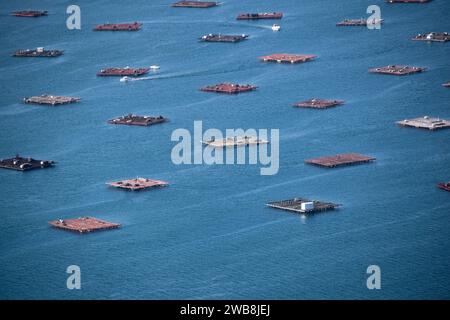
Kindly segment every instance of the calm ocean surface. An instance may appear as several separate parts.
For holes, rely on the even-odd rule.
[[[437,182],[450,180],[450,131],[431,132],[397,127],[394,121],[427,115],[450,118],[450,91],[440,85],[450,79],[450,43],[418,43],[408,40],[417,33],[450,31],[450,1],[436,0],[424,5],[387,5],[384,1],[284,0],[256,1],[225,0],[222,6],[206,10],[169,7],[172,0],[94,1],[2,1],[0,5],[0,158],[7,158],[17,154],[58,161],[56,168],[26,172],[0,170],[0,299],[55,299],[339,299],[450,299],[450,194],[435,187]],[[203,128],[280,128],[280,172],[273,176],[259,176],[259,166],[177,165],[171,163],[171,132],[178,128],[193,129],[193,120],[203,120]],[[267,208],[265,202],[300,196],[344,204],[339,211],[307,217]],[[46,222],[60,218],[70,218],[88,215],[123,224],[120,230],[82,235],[51,229]],[[377,157],[377,163],[329,170],[305,165],[304,159],[352,151]],[[96,71],[107,66],[147,66],[155,64],[162,66],[154,80],[120,83],[118,78],[97,78]],[[169,188],[137,193],[108,189],[104,182],[139,176],[170,181]],[[343,19],[366,17],[366,7],[372,4],[379,4],[385,23],[380,31],[363,28],[336,28],[335,23]],[[106,120],[129,113],[168,116],[170,123],[145,128],[107,125]],[[21,98],[44,93],[79,96],[82,103],[52,108],[21,104]],[[234,96],[210,94],[197,91],[200,86],[227,81],[256,84],[258,91]],[[277,52],[317,54],[317,61],[297,65],[262,64],[256,57]],[[368,74],[368,68],[401,63],[429,68],[426,73],[402,77]],[[346,105],[324,111],[292,108],[292,103],[315,97],[346,100]],[[13,50],[40,47],[66,50],[63,56],[52,59],[11,58]],[[95,23],[143,21],[141,32],[98,33],[91,31]],[[238,22],[234,18],[239,12],[283,11],[285,15],[281,21]],[[197,42],[199,36],[209,33],[250,34],[250,40],[235,44]],[[66,30],[66,7],[72,3],[81,6],[82,31]],[[82,290],[66,289],[66,267],[74,264],[81,267]],[[373,264],[381,266],[382,290],[368,290],[366,268]],[[9,17],[10,10],[49,9],[49,16],[34,19]],[[269,29],[272,23],[280,23],[283,29],[277,33]]]

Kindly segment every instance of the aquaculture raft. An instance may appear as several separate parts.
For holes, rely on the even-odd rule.
[[[224,139],[216,140],[214,139],[210,140],[202,141],[203,144],[213,147],[217,148],[230,147],[235,147],[255,145],[263,144],[267,144],[269,142],[266,140],[256,138],[258,137],[246,136],[238,136],[234,137],[228,137]]]
[[[389,66],[381,67],[369,69],[370,74],[371,73],[378,73],[382,74],[395,75],[400,76],[423,72],[427,69],[422,67],[400,66],[395,65],[391,65]]]
[[[38,47],[37,49],[21,49],[14,52],[12,56],[15,57],[57,57],[62,55],[64,51],[60,50],[46,50],[42,47]]]
[[[417,41],[437,42],[443,42],[450,41],[450,34],[446,32],[430,32],[432,33],[419,34],[412,38],[412,40]]]
[[[303,198],[293,198],[295,199],[284,200],[272,202],[267,203],[266,205],[273,208],[305,214],[310,213],[320,212],[324,211],[333,210],[341,206],[342,205],[328,202],[323,202],[314,200],[310,200]]]
[[[218,5],[218,3],[216,2],[195,1],[194,1],[181,1],[174,3],[170,6],[175,7],[180,7],[199,8],[208,8],[213,7]]]
[[[48,11],[42,10],[27,10],[25,11],[17,11],[11,12],[12,17],[13,16],[22,17],[35,17],[46,16],[48,15]]]
[[[219,84],[207,86],[200,88],[201,91],[208,92],[215,92],[220,93],[235,94],[243,92],[254,91],[257,87],[253,85],[247,84],[243,85],[230,83],[222,83],[220,84]]]
[[[260,57],[260,60],[267,62],[288,63],[297,63],[306,62],[312,60],[317,57],[314,55],[310,55],[288,54],[282,53],[280,54],[274,54]]]
[[[295,107],[308,108],[321,109],[325,109],[337,106],[344,104],[344,100],[328,100],[316,98],[304,101],[294,104]]]
[[[385,2],[390,3],[426,3],[432,1],[430,0],[385,0]]]
[[[354,153],[350,153],[348,154],[339,154],[337,155],[318,158],[307,160],[305,160],[305,163],[325,167],[331,168],[350,165],[366,163],[376,160],[376,158],[362,155]]]
[[[407,119],[400,121],[396,122],[397,124],[401,126],[419,128],[423,129],[436,130],[441,129],[450,128],[450,120],[446,120],[432,117],[425,116],[423,117],[412,119]]]
[[[164,181],[159,180],[155,180],[143,178],[138,178],[134,179],[122,180],[120,181],[107,183],[107,185],[118,188],[135,191],[140,190],[157,187],[164,187],[168,185],[168,183]]]
[[[442,189],[446,191],[449,191],[450,193],[450,182],[441,182],[443,183],[439,183],[437,184],[438,188]]]
[[[110,124],[134,125],[141,126],[149,126],[155,124],[161,123],[167,121],[167,119],[162,116],[155,117],[149,116],[141,116],[130,114],[128,114],[128,115],[106,121]]]
[[[37,96],[27,97],[23,99],[24,102],[28,104],[42,104],[54,106],[57,105],[67,104],[72,103],[79,102],[81,99],[77,97],[62,96],[46,95],[40,95],[42,96]]]
[[[149,72],[150,68],[131,68],[129,67],[121,68],[111,67],[113,68],[108,68],[100,70],[97,74],[97,76],[122,76],[120,77],[126,76],[130,76],[137,77],[145,74]]]
[[[86,233],[103,230],[114,229],[119,228],[121,225],[117,223],[113,223],[111,222],[105,221],[91,217],[81,217],[74,219],[62,219],[51,221],[50,220],[49,224],[56,228],[82,233]]]
[[[130,23],[110,24],[103,24],[95,26],[93,30],[96,31],[137,31],[141,29],[142,23],[134,22],[135,23]]]
[[[49,160],[37,160],[30,157],[28,158],[21,157],[17,154],[14,158],[6,159],[0,159],[0,168],[15,170],[20,171],[29,171],[27,170],[46,168],[53,166],[56,162]]]
[[[200,41],[207,42],[233,42],[233,43],[242,41],[247,39],[248,37],[249,36],[244,34],[240,35],[231,35],[211,34],[207,34],[209,35],[205,35],[200,38]]]
[[[381,19],[365,20],[367,19],[345,19],[342,21],[337,23],[336,25],[339,26],[360,26],[375,25],[383,23],[383,20]]]
[[[239,14],[236,19],[239,20],[249,20],[268,19],[280,19],[283,17],[283,13],[279,12],[273,12],[271,13],[249,13]]]

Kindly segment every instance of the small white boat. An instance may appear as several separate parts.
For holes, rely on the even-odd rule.
[[[279,31],[281,27],[281,26],[277,24],[273,24],[271,28],[273,31]]]
[[[131,80],[131,78],[127,76],[123,76],[125,77],[120,78],[120,82],[129,82],[127,81]]]
[[[151,70],[156,70],[160,69],[160,66],[156,65],[153,65],[151,66],[150,67]]]

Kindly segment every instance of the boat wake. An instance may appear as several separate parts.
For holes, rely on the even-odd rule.
[[[153,77],[145,77],[135,78],[126,76],[121,78],[120,77],[120,82],[130,82],[135,81],[150,80],[155,78]]]

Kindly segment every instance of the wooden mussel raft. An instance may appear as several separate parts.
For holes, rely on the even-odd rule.
[[[280,19],[283,17],[283,13],[281,12],[273,12],[269,13],[265,12],[263,13],[247,13],[239,14],[236,19],[239,20],[250,20],[269,19]]]
[[[109,24],[111,23],[106,24],[102,24],[95,26],[93,30],[96,31],[137,31],[141,29],[142,25],[142,23],[135,22],[133,23],[129,23]]]
[[[235,94],[239,93],[252,91],[257,89],[257,87],[253,85],[248,84],[240,85],[242,84],[228,83],[220,83],[222,84],[211,85],[200,88],[200,91],[209,92],[223,93],[230,94]]]
[[[446,32],[431,32],[429,33],[419,34],[412,38],[412,40],[417,41],[436,42],[445,42],[450,41],[450,34]]]
[[[39,169],[52,167],[56,163],[51,160],[40,160],[34,159],[30,157],[27,158],[17,155],[13,158],[7,159],[0,159],[0,168],[15,170],[20,171],[27,171],[35,169]]]
[[[427,129],[432,131],[441,129],[450,128],[450,120],[446,120],[434,117],[431,117],[426,116],[422,117],[413,119],[406,119],[401,121],[395,122],[399,125],[405,127],[411,127],[416,128]]]
[[[69,231],[78,232],[82,234],[91,232],[95,231],[115,229],[119,228],[121,225],[117,223],[114,223],[98,219],[91,217],[82,217],[74,219],[60,219],[48,222],[50,225],[56,228],[65,230]]]
[[[290,211],[302,214],[308,214],[336,209],[342,205],[338,204],[313,200],[309,200],[304,198],[295,198],[293,199],[270,202],[266,204],[269,207],[283,210]]]
[[[260,139],[256,137],[248,136],[235,136],[233,137],[229,137],[222,139],[216,140],[218,139],[214,139],[203,141],[202,142],[202,143],[210,147],[218,148],[235,147],[240,147],[247,146],[265,144],[266,144],[270,143],[266,140]]]
[[[136,191],[138,191],[151,188],[168,186],[168,182],[167,182],[160,180],[155,180],[144,178],[137,178],[133,179],[130,179],[107,183],[109,186],[127,190]]]
[[[439,183],[438,182],[437,187],[443,190],[448,191],[450,192],[450,182],[441,182],[443,183]]]
[[[35,17],[46,16],[48,15],[48,11],[44,10],[25,10],[23,11],[15,11],[11,12],[12,17],[13,16],[20,17]]]
[[[240,35],[229,35],[213,34],[209,34],[201,37],[199,40],[203,42],[230,42],[234,43],[242,41],[247,39],[249,35],[244,34]]]
[[[150,71],[150,68],[131,68],[127,66],[128,67],[122,68],[113,67],[109,68],[101,69],[97,74],[97,76],[116,76],[125,77],[123,76],[132,77],[137,77],[146,74]]]
[[[132,114],[128,114],[128,115],[113,119],[107,121],[107,123],[112,124],[130,125],[143,126],[148,126],[168,121],[168,119],[163,117],[162,115],[156,117],[150,116],[141,116]]]
[[[288,63],[301,63],[305,62],[310,61],[316,58],[316,56],[314,55],[308,55],[292,54],[280,53],[282,54],[275,53],[277,54],[273,54],[266,56],[259,57],[261,61],[267,62]]]
[[[12,56],[15,57],[57,57],[62,55],[64,51],[60,50],[45,50],[44,47],[39,47],[35,49],[21,49],[14,52]]]
[[[422,67],[405,66],[397,65],[390,65],[388,66],[369,69],[370,74],[371,73],[375,73],[400,76],[412,74],[416,73],[420,73],[426,70],[426,68]]]
[[[421,4],[430,2],[432,0],[385,0],[385,2],[393,4],[396,3],[421,3]]]
[[[179,7],[198,8],[209,8],[217,6],[219,4],[218,2],[202,1],[181,1],[171,4],[171,7]]]
[[[378,25],[383,23],[383,19],[344,19],[344,20],[337,23],[336,25],[339,26],[363,26],[374,25]]]
[[[331,168],[359,164],[373,162],[377,158],[362,155],[354,153],[349,153],[347,154],[341,154],[312,159],[306,160],[305,159],[305,163],[324,167]]]
[[[330,108],[344,104],[344,100],[330,100],[315,98],[312,99],[300,102],[299,102],[293,105],[296,107],[303,108],[324,109]]]
[[[50,95],[44,94],[45,95],[37,96],[27,97],[23,99],[24,103],[30,104],[49,105],[53,106],[58,105],[73,103],[79,102],[81,99],[77,97],[61,96]]]

